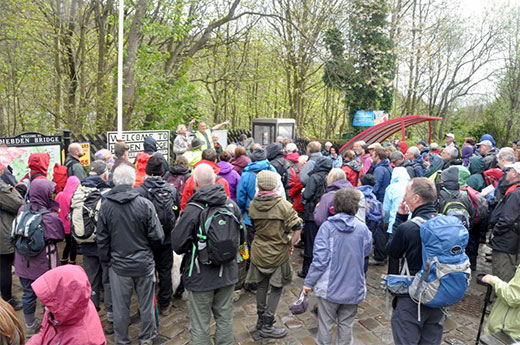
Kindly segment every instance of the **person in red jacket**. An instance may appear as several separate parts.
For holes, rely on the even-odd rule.
[[[39,333],[31,337],[27,345],[57,344],[66,345],[105,345],[106,341],[100,320],[95,307],[90,298],[91,294],[91,288],[86,273],[80,266],[72,265],[64,265],[48,271],[32,283],[32,288],[37,296],[45,306],[46,310]]]
[[[229,183],[225,179],[218,176],[220,172],[220,166],[216,165],[217,157],[215,150],[211,149],[207,149],[203,151],[201,161],[194,165],[194,169],[201,164],[207,164],[213,168],[214,172],[217,177],[215,183],[216,184],[220,184],[224,186],[227,196],[230,197]],[[183,211],[190,198],[194,194],[195,190],[195,182],[192,175],[186,182],[183,191],[180,208],[181,206],[181,211]]]

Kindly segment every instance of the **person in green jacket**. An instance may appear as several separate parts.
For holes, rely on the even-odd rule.
[[[484,333],[489,334],[503,332],[511,337],[516,341],[520,341],[520,266],[518,266],[515,275],[508,283],[493,275],[485,275],[482,279],[482,281],[491,285],[497,295],[497,299],[488,318]]]
[[[276,189],[281,177],[276,173],[268,170],[261,170],[256,177],[258,192],[249,205],[249,215],[256,234],[251,249],[251,263],[245,283],[257,283],[257,289],[256,293],[258,320],[256,327],[261,337],[272,338],[281,338],[287,335],[287,329],[273,326],[275,312],[284,286],[291,282],[292,274],[290,259],[290,255],[293,251],[294,245],[299,239],[303,221],[298,216],[291,203],[279,196]],[[269,286],[271,287],[268,295]]]
[[[467,184],[474,189],[480,192],[486,187],[485,181],[483,175],[482,175],[485,163],[484,159],[479,156],[473,156],[469,158],[469,171],[471,174],[469,178],[466,181]]]

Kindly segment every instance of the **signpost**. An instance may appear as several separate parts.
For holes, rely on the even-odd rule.
[[[157,141],[157,151],[163,154],[163,155],[167,161],[169,160],[170,144],[170,130],[144,130],[142,131],[123,131],[120,139],[125,143],[129,145],[129,150],[128,155],[130,160],[133,161],[139,152],[144,152],[144,139],[149,136],[154,137]],[[114,147],[118,140],[118,131],[107,132],[107,147],[114,155]]]
[[[4,137],[0,138],[0,144],[3,144],[9,147],[17,147],[20,155],[13,160],[10,164],[13,169],[13,173],[17,180],[19,180],[30,171],[28,164],[28,158],[33,153],[48,153],[50,157],[50,162],[48,170],[48,178],[52,180],[53,169],[55,164],[61,164],[61,148],[62,144],[61,140],[61,136],[57,135],[49,136],[34,132],[27,133],[23,133],[14,137]]]

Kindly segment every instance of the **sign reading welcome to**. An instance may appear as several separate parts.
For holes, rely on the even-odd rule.
[[[170,142],[170,130],[144,130],[142,131],[122,131],[122,141],[128,145],[129,149],[128,155],[130,160],[133,161],[139,152],[144,152],[144,139],[149,136],[151,136],[157,140],[157,151],[161,153],[167,161],[169,160]],[[114,155],[114,147],[117,142],[117,131],[107,132],[107,147]]]

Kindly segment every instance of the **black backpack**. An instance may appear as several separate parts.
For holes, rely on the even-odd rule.
[[[289,166],[286,160],[284,159],[276,159],[270,162],[270,164],[275,168],[276,172],[280,175],[282,184],[286,190],[289,186],[289,176],[288,172]]]
[[[244,227],[240,220],[236,216],[234,212],[234,206],[230,199],[223,205],[206,207],[194,202],[187,203],[194,205],[202,210],[199,217],[199,226],[197,230],[197,240],[193,245],[192,260],[189,272],[190,277],[196,260],[205,265],[221,266],[221,275],[223,265],[236,260],[241,239],[241,233]]]
[[[153,204],[158,217],[165,233],[171,232],[175,223],[176,213],[177,207],[174,202],[175,198],[174,194],[168,186],[160,187],[150,188],[146,189],[148,193],[149,199]]]

